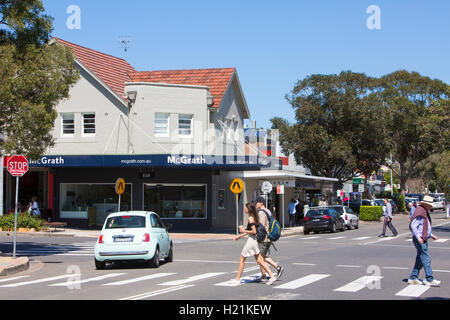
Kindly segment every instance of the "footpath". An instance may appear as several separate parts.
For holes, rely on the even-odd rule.
[[[17,236],[38,237],[79,237],[98,238],[100,234],[101,230],[66,228],[60,230],[49,232],[50,231],[32,232],[17,232]],[[0,251],[0,277],[6,276],[27,270],[29,266],[29,257],[19,257],[15,259],[9,256],[4,256]],[[227,231],[220,231],[209,233],[189,233],[169,232],[171,239],[198,240],[213,240],[232,239],[237,235],[229,230]],[[282,231],[282,237],[297,235],[303,234],[303,226],[298,227],[285,227]],[[433,225],[437,225],[447,220],[445,212],[441,213],[433,213],[431,217],[433,221]],[[407,222],[409,215],[405,213],[394,215],[394,221],[400,224],[408,223]],[[382,218],[381,221],[374,221],[368,222],[364,221],[360,221],[360,227],[365,225],[382,224]],[[13,232],[0,231],[0,236],[13,236]]]

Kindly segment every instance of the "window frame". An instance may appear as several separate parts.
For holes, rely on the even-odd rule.
[[[157,137],[170,137],[170,113],[164,112],[155,112],[154,121],[154,136]],[[166,133],[160,133],[156,132],[157,125],[156,127],[157,121],[157,115],[165,115],[167,116],[166,121]]]
[[[96,116],[95,112],[84,112],[86,113],[82,113],[82,136],[85,137],[95,137],[97,131],[96,128],[97,128],[96,123]],[[94,124],[93,122],[94,128],[94,133],[86,133],[85,130],[86,130],[85,117],[87,115],[93,115],[94,117]]]
[[[75,135],[76,128],[75,125],[75,113],[65,112],[64,113],[60,113],[61,121],[61,137],[66,138],[74,137]],[[66,116],[72,116],[73,133],[64,133],[65,129],[65,126],[64,121],[66,121],[68,120],[63,118]]]
[[[161,186],[166,187],[200,187],[204,188],[204,200],[205,211],[205,215],[201,217],[184,217],[180,218],[174,217],[165,217],[161,216],[161,212],[155,212],[160,219],[163,224],[165,220],[208,220],[208,204],[209,206],[208,197],[208,184],[204,183],[193,184],[173,183],[148,183],[146,182],[142,184],[142,206],[143,210],[150,210],[147,208],[145,208],[145,196],[146,186],[153,187]],[[180,199],[176,201],[181,201]]]
[[[192,114],[179,114],[178,117],[178,137],[185,138],[192,138],[193,136],[193,125],[194,115]],[[189,135],[180,133],[180,130],[187,130],[189,129],[181,128],[180,125],[180,121],[183,119],[180,119],[184,116],[185,117],[190,117],[190,126],[189,131],[190,129],[190,133]]]

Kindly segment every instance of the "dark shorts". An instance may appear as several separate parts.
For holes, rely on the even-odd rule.
[[[259,242],[260,253],[264,256],[266,256],[270,254],[270,250],[271,242],[261,242],[260,244]]]

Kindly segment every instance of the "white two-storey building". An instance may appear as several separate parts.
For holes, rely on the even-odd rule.
[[[56,143],[41,159],[31,164],[31,170],[22,181],[21,203],[27,203],[35,194],[45,215],[55,220],[67,221],[72,225],[101,225],[109,213],[118,210],[118,198],[114,187],[116,179],[123,178],[126,182],[125,192],[121,197],[120,210],[152,210],[158,212],[163,219],[169,220],[175,229],[206,230],[213,228],[231,228],[236,226],[235,198],[229,189],[230,180],[244,170],[258,170],[265,167],[279,168],[279,161],[274,161],[263,155],[250,156],[245,154],[244,120],[250,118],[249,112],[236,69],[228,68],[138,72],[125,60],[55,38],[52,45],[64,45],[72,48],[82,78],[71,88],[69,98],[62,101],[56,107],[58,114],[53,133]],[[12,192],[6,191],[6,206],[12,208]],[[10,177],[6,177],[7,190],[12,189],[13,181]],[[238,207],[242,208],[243,198]]]

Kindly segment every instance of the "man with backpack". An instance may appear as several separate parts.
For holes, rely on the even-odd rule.
[[[265,201],[263,197],[258,197],[255,202],[256,208],[258,211],[258,218],[260,223],[264,225],[267,233],[267,235],[263,241],[259,243],[260,251],[264,259],[264,261],[277,270],[276,279],[280,278],[283,272],[284,268],[276,263],[269,257],[266,256],[270,253],[270,246],[273,245],[271,237],[275,242],[277,238],[272,235],[278,233],[278,238],[281,230],[273,230],[275,229],[279,229],[279,223],[273,220],[273,216],[270,210],[265,207]],[[261,280],[267,279],[265,273],[262,273],[262,277]],[[272,227],[271,224],[271,219],[272,221]],[[279,232],[272,232],[277,231]]]

